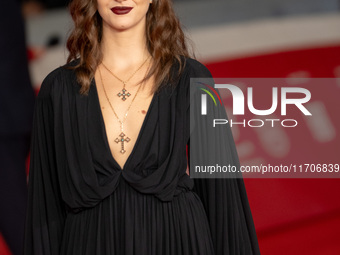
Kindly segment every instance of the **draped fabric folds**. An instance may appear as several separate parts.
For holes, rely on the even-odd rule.
[[[187,166],[186,147],[189,143],[189,86],[191,77],[205,77],[211,73],[197,60],[187,58],[185,69],[175,87],[164,86],[153,98],[133,149],[122,169],[112,156],[106,134],[104,121],[101,112],[95,79],[92,83],[88,95],[80,95],[75,72],[62,66],[50,73],[43,82],[36,101],[33,126],[29,179],[29,200],[25,234],[25,255],[74,255],[79,254],[117,255],[156,255],[160,254],[185,255],[259,254],[255,231],[244,185],[241,179],[192,179],[186,173]],[[229,146],[234,147],[233,140],[229,140]],[[237,159],[237,154],[233,154],[232,160]]]
[[[41,88],[35,102],[35,106],[32,129],[30,153],[29,192],[29,198],[26,218],[25,235],[24,254],[43,254],[45,255],[58,254],[62,236],[66,214],[65,205],[62,200],[60,193],[60,186],[57,169],[54,144],[55,144],[53,131],[54,129],[53,109],[51,96],[48,88],[45,84]],[[50,82],[54,76],[50,76],[46,82]]]
[[[240,169],[240,164],[234,140],[232,134],[230,126],[223,121],[229,121],[223,101],[221,106],[218,99],[222,98],[218,88],[213,91],[208,88],[214,88],[214,80],[210,72],[204,65],[197,63],[196,68],[192,69],[190,86],[187,92],[187,98],[190,98],[190,102],[187,106],[187,112],[190,117],[186,119],[190,126],[187,130],[189,139],[188,148],[190,172],[194,179],[194,190],[199,196],[204,205],[209,222],[212,238],[215,250],[215,254],[260,254],[257,238],[245,187]],[[217,166],[215,165],[232,167],[236,172],[216,172],[212,174],[208,172],[201,172],[195,173],[195,166]],[[216,99],[216,106],[212,99],[208,97],[206,111],[206,115],[201,115],[201,98],[202,92],[201,88],[208,90]],[[217,124],[213,127],[213,119],[222,124]],[[214,92],[218,93],[218,97],[215,96]]]

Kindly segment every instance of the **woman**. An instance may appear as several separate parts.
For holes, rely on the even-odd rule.
[[[50,254],[97,254],[101,255],[112,254],[138,255],[181,254],[186,255],[259,254],[255,231],[242,179],[191,179],[186,172],[187,167],[186,148],[189,144],[189,85],[191,77],[211,77],[210,73],[202,64],[190,57],[184,36],[169,0],[115,0],[74,0],[70,7],[75,26],[67,44],[70,53],[67,64],[51,72],[44,80],[37,99],[34,117],[29,182],[29,200],[25,240],[25,254],[43,255]],[[238,163],[235,146],[228,128],[228,145],[231,150],[222,156]]]

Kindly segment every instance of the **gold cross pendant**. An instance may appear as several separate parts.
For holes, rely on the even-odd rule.
[[[124,142],[129,142],[130,140],[131,139],[127,137],[125,138],[124,139],[125,135],[123,132],[119,135],[120,137],[119,139],[119,137],[115,139],[116,144],[117,143],[121,142],[121,149],[120,151],[122,154],[126,152],[124,148]]]
[[[125,97],[129,97],[131,94],[128,92],[127,91],[124,87],[122,90],[122,91],[117,94],[118,98],[119,97],[123,96],[122,97],[121,99],[124,101],[128,98]]]

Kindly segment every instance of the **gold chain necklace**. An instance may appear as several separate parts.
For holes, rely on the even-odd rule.
[[[124,115],[124,120],[122,121],[120,120],[113,107],[110,101],[106,92],[103,80],[102,75],[100,68],[98,68],[102,85],[106,98],[109,103],[110,106],[113,111],[114,114],[121,126],[121,132],[118,137],[114,140],[117,143],[121,142],[121,148],[120,153],[124,154],[126,151],[124,147],[125,143],[124,145],[125,142],[129,142],[131,139],[125,135],[124,130],[123,131],[124,128],[123,124],[126,119],[127,116],[130,108],[138,93],[141,87],[141,84],[139,87],[128,108],[125,114]],[[144,78],[144,80],[146,76],[150,67],[150,62],[145,74]]]
[[[121,82],[123,83],[123,89],[116,95],[119,97],[124,101],[128,98],[127,97],[131,96],[131,92],[130,94],[125,88],[126,83],[141,69],[150,57],[150,55],[141,65],[128,79],[124,81],[118,77],[102,62],[102,64],[105,68],[108,71],[117,79]]]

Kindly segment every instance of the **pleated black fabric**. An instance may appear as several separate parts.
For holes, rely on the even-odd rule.
[[[166,85],[158,93],[154,94],[134,147],[122,169],[112,156],[106,134],[104,122],[100,107],[95,81],[92,82],[88,96],[79,94],[79,88],[74,71],[59,67],[48,75],[43,82],[36,101],[33,126],[29,180],[29,199],[25,233],[25,255],[95,255],[185,255],[260,254],[254,226],[245,188],[242,179],[192,179],[186,173],[187,164],[186,147],[189,143],[189,111],[190,107],[189,88],[191,77],[211,77],[210,71],[196,60],[188,58],[185,69],[175,88]],[[238,162],[237,153],[224,156]],[[229,140],[231,148],[236,151],[233,140]]]

